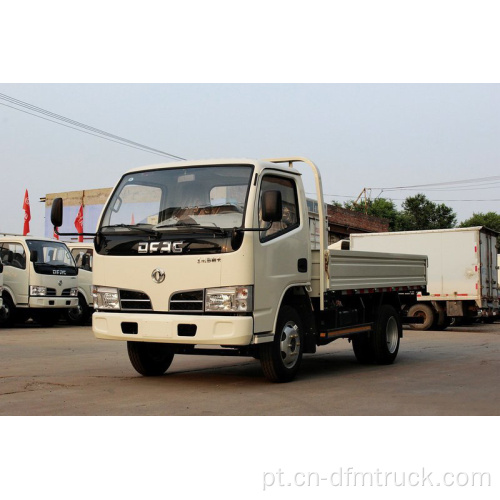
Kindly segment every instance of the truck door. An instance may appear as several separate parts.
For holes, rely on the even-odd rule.
[[[284,292],[290,285],[310,282],[310,255],[308,218],[303,216],[308,213],[301,205],[306,202],[299,197],[299,192],[295,178],[281,176],[270,173],[261,178],[258,198],[257,221],[259,227],[266,227],[267,223],[262,221],[260,203],[263,192],[270,190],[277,190],[281,192],[283,217],[281,221],[273,223],[270,229],[256,234],[254,251],[255,261],[255,283],[254,306],[255,332],[261,332],[272,331],[280,300]]]
[[[13,296],[14,303],[17,305],[28,305],[29,281],[29,273],[26,267],[26,253],[24,247],[20,243],[10,242],[2,242],[1,256],[4,267],[4,287],[10,289]]]

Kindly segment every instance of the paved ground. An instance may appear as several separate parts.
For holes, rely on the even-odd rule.
[[[71,327],[61,324],[51,328],[28,326],[0,330],[0,415],[500,415],[500,323],[489,325],[451,328],[443,332],[417,332],[406,329],[397,362],[390,366],[362,366],[356,362],[349,342],[341,340],[319,349],[315,355],[305,355],[298,379],[288,384],[271,384],[262,376],[259,362],[248,358],[177,356],[164,377],[146,378],[135,373],[128,359],[125,343],[95,340],[90,327]]]

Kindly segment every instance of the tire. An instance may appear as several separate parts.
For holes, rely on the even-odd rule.
[[[0,315],[0,325],[6,327],[12,327],[15,323],[16,312],[16,308],[10,296],[6,293],[2,295],[3,301],[3,309]]]
[[[262,369],[264,374],[268,380],[279,383],[288,382],[294,379],[300,367],[304,346],[303,329],[301,320],[299,315],[295,309],[289,306],[285,305],[280,310],[277,321],[276,330],[273,342],[267,343],[260,346],[260,360]]]
[[[90,310],[86,300],[82,294],[78,294],[78,306],[74,308],[68,309],[66,313],[66,319],[69,324],[76,325],[85,325],[88,321],[90,314]]]
[[[373,356],[375,363],[384,365],[393,363],[397,356],[399,350],[400,340],[402,333],[402,327],[401,320],[398,313],[394,307],[390,305],[383,305],[380,309],[376,322],[375,329],[371,338],[373,350]]]
[[[374,359],[374,355],[370,337],[367,335],[358,335],[352,338],[352,345],[355,356],[358,362],[362,364],[369,364],[373,363]]]
[[[161,343],[140,342],[128,341],[127,344],[128,355],[132,365],[137,372],[144,376],[160,376],[164,374],[172,363],[174,357],[174,353],[171,346],[167,344]]]
[[[410,328],[415,330],[419,330],[426,331],[432,328],[436,321],[436,316],[434,311],[432,307],[427,304],[422,303],[418,303],[410,307],[408,312],[408,316],[413,317],[423,317],[424,319],[423,323],[417,324],[410,324]]]

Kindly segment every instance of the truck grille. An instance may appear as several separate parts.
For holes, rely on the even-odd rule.
[[[169,311],[187,312],[191,312],[196,311],[203,312],[203,302],[204,298],[203,294],[203,290],[195,290],[193,291],[189,291],[177,293],[171,296],[169,307]]]
[[[57,292],[56,289],[52,288],[47,288],[46,296],[53,296],[51,297],[57,296]],[[61,294],[62,297],[67,297],[71,296],[71,288],[67,288],[69,289],[64,289]]]
[[[133,291],[127,290],[119,290],[120,298],[121,308],[125,310],[152,310],[152,305],[149,296],[142,292]]]

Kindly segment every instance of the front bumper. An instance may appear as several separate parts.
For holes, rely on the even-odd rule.
[[[29,296],[29,308],[36,308],[53,309],[72,308],[78,305],[78,297],[61,297],[39,296],[41,297]]]
[[[253,318],[249,316],[225,316],[158,314],[111,313],[95,311],[92,318],[92,326],[95,337],[99,339],[135,341],[145,341],[178,344],[203,345],[217,345],[246,346],[252,342],[253,334]],[[178,325],[189,325],[188,329],[191,333],[195,330],[194,335],[178,335],[184,329]],[[131,330],[137,333],[123,333]]]

